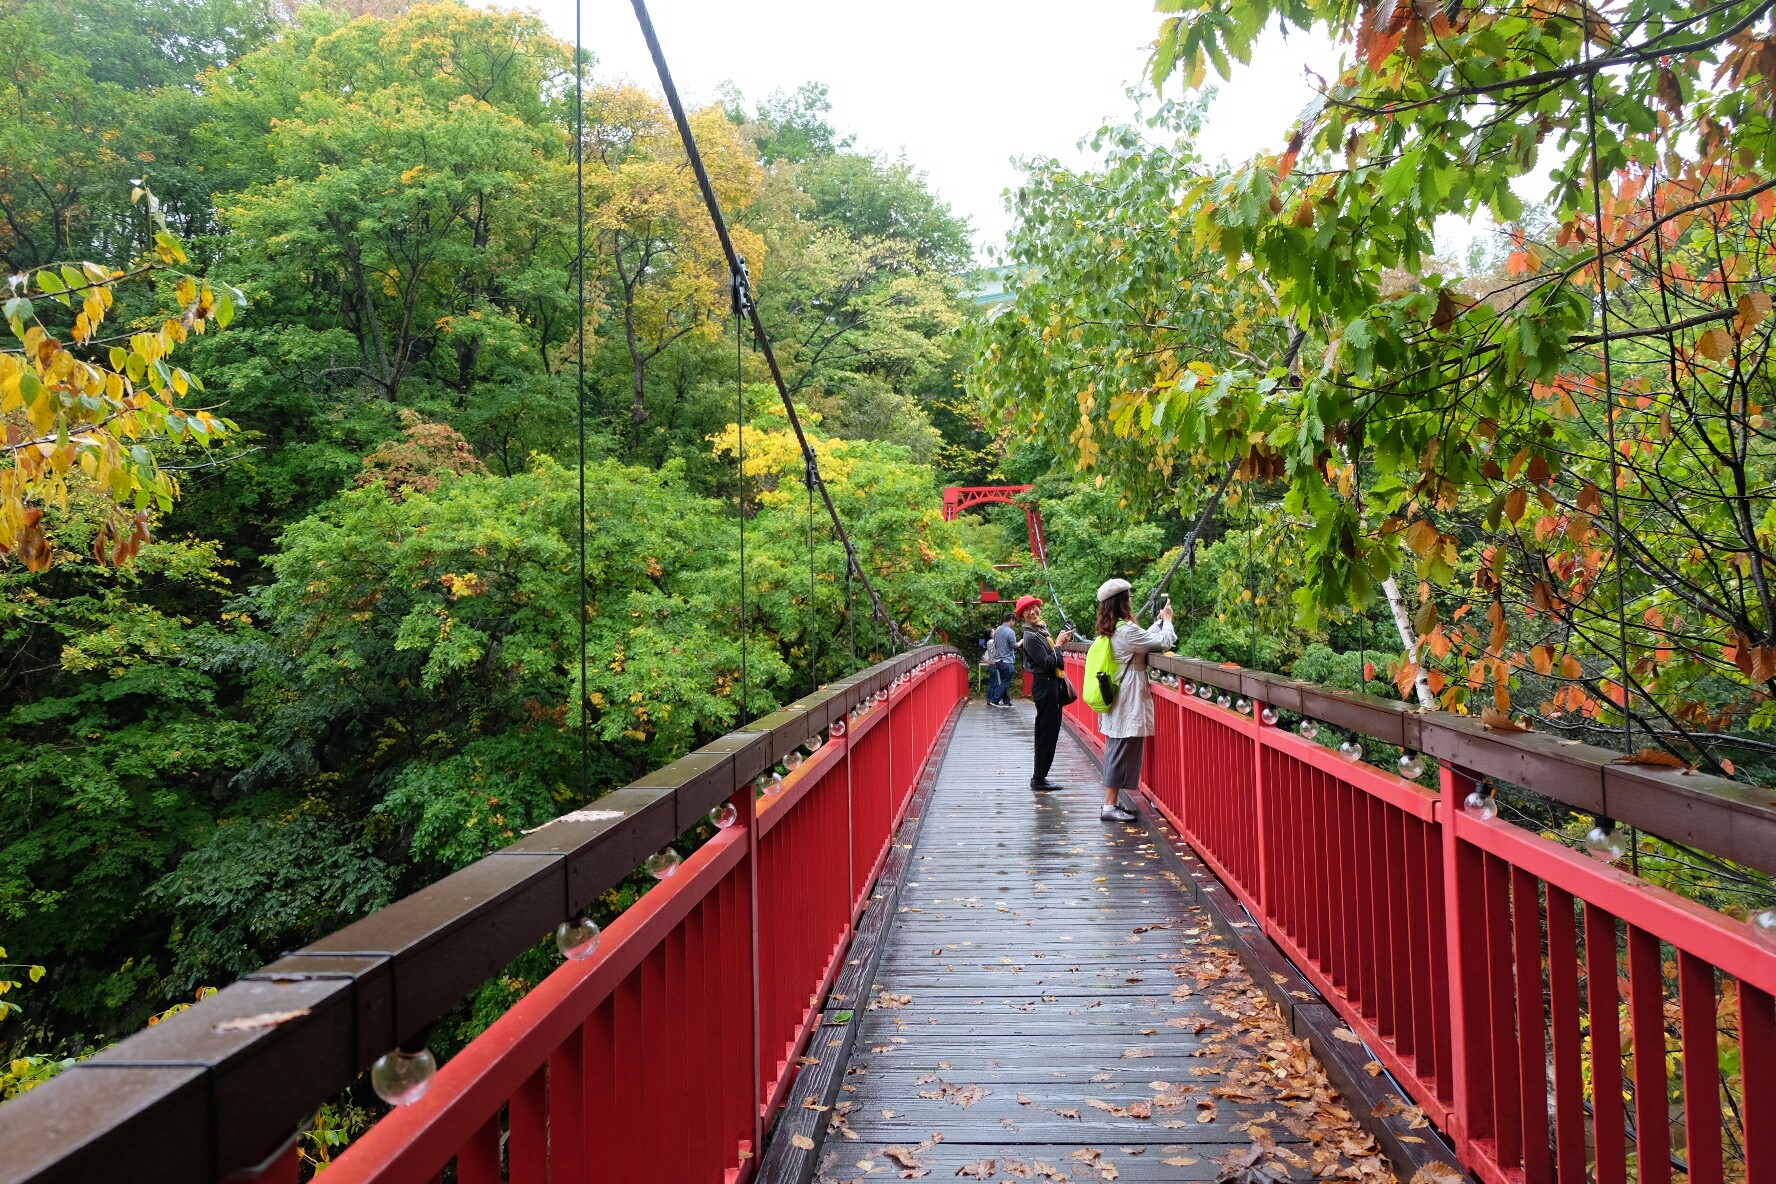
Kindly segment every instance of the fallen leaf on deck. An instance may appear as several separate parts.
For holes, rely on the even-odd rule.
[[[1349,1029],[1341,1027],[1333,1030],[1333,1036],[1337,1039],[1344,1042],[1354,1044],[1362,1044],[1361,1038]]]
[[[268,1012],[246,1017],[240,1017],[219,1022],[214,1025],[214,1032],[219,1033],[256,1031],[278,1026],[298,1018],[311,1014],[310,1009],[305,1008],[280,1012]]]
[[[992,1178],[996,1173],[997,1161],[992,1159],[985,1159],[958,1167],[955,1176],[976,1179],[985,1179]]]
[[[813,1150],[815,1146],[814,1140],[805,1135],[798,1133],[794,1133],[791,1137],[791,1142],[794,1147],[804,1150]]]

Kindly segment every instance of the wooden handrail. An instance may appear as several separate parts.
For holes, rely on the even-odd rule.
[[[1776,792],[1707,774],[1622,763],[1619,752],[1537,732],[1509,733],[1488,730],[1475,718],[1368,695],[1345,692],[1276,674],[1178,656],[1153,654],[1150,667],[1304,716],[1506,782],[1594,815],[1604,816],[1766,873],[1776,874]],[[1085,653],[1087,645],[1069,642],[1068,651]]]

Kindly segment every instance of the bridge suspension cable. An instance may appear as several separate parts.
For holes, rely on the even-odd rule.
[[[885,625],[892,643],[901,650],[912,648],[914,644],[883,604],[881,596],[860,563],[857,548],[841,520],[778,363],[752,294],[746,264],[735,248],[649,14],[645,0],[631,0],[688,158],[730,269],[741,316],[750,321],[756,345],[766,363],[803,456],[812,486],[817,490],[846,553],[848,567],[869,597],[873,615]]]

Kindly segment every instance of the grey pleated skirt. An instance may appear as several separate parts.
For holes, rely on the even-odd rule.
[[[1104,755],[1103,783],[1105,788],[1132,790],[1138,789],[1143,763],[1145,737],[1107,737]]]

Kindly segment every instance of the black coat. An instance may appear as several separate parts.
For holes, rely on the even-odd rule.
[[[1020,649],[1027,669],[1032,675],[1033,697],[1038,703],[1055,696],[1056,675],[1064,668],[1064,657],[1056,651],[1046,635],[1039,631],[1026,628],[1023,633]]]

